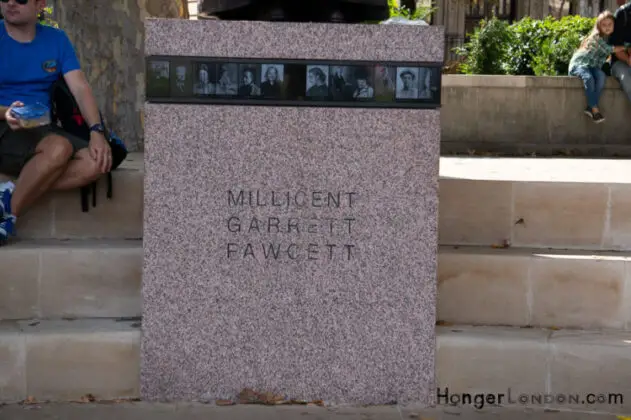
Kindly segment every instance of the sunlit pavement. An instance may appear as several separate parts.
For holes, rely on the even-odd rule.
[[[549,420],[616,419],[625,419],[613,414],[570,411],[556,411],[536,409],[492,408],[477,411],[469,408],[441,407],[427,410],[415,410],[414,408],[393,406],[361,408],[337,408],[310,406],[296,406],[274,407],[255,405],[240,405],[224,407],[198,404],[151,404],[142,402],[124,403],[74,404],[51,404],[7,405],[0,407],[0,420],[169,420],[174,419],[191,420],[228,419],[251,420],[275,420],[298,419],[308,420],[329,419],[360,420],[399,420],[403,419],[414,420],[485,420],[490,419],[533,420],[538,419]]]

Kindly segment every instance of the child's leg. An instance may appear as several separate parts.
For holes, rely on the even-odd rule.
[[[582,79],[584,86],[587,102],[587,106],[589,110],[593,113],[595,107],[598,112],[598,98],[596,94],[596,82],[590,68],[582,67],[575,67],[569,73]]]
[[[601,69],[597,68],[590,68],[590,71],[594,80],[594,86],[595,91],[594,94],[594,98],[596,102],[596,108],[598,108],[599,101],[605,86],[606,79],[606,75]]]

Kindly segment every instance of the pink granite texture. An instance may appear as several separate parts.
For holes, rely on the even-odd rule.
[[[143,314],[141,393],[146,400],[209,401],[234,398],[245,387],[302,400],[322,400],[332,404],[435,404],[434,372],[440,110],[321,108],[146,104]],[[193,54],[267,57],[426,60],[442,58],[442,36],[437,28],[296,24],[154,21],[147,22],[147,54]],[[377,46],[376,55],[365,49],[364,36]],[[401,35],[396,43],[390,39],[393,32]],[[238,195],[243,190],[243,206]]]
[[[166,19],[147,19],[145,24],[146,32],[145,55],[171,55],[252,58],[318,59],[340,60],[397,61],[419,61],[442,62],[444,58],[444,28],[439,26],[369,25],[311,24],[283,22],[249,22]]]

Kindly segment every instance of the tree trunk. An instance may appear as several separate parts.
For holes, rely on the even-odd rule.
[[[144,21],[145,17],[188,18],[188,11],[186,0],[118,0],[96,1],[74,0],[54,0],[48,4],[53,6],[53,18],[68,35],[74,45],[83,69],[95,94],[97,102],[107,121],[132,151],[143,150],[143,117],[145,82],[144,39]]]

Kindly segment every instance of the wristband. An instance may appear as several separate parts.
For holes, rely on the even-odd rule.
[[[98,132],[102,134],[106,133],[105,132],[104,126],[102,124],[98,123],[99,124],[95,124],[90,127],[90,132]]]

